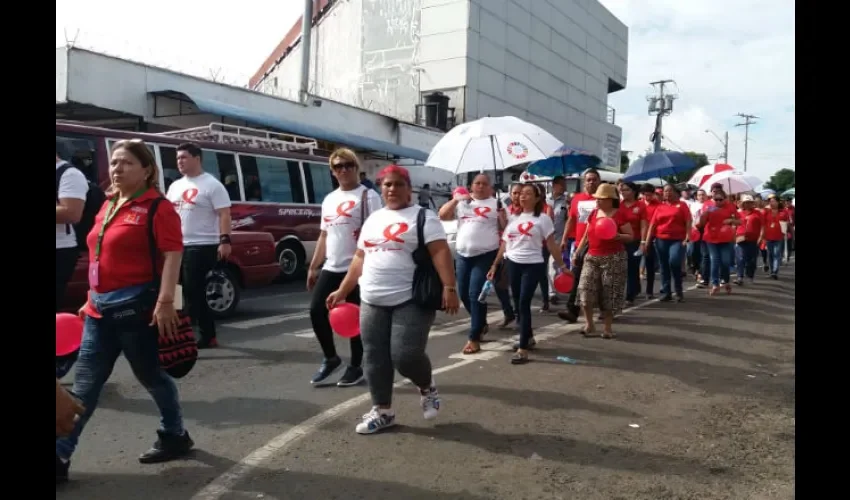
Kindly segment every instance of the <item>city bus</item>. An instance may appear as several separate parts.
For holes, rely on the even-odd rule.
[[[183,142],[194,142],[203,149],[203,168],[222,182],[230,195],[233,205],[231,210],[233,230],[271,233],[275,243],[275,253],[283,279],[292,279],[302,273],[312,256],[318,238],[322,199],[338,186],[328,167],[328,158],[316,155],[318,144],[315,139],[217,123],[202,127],[153,134],[121,131],[56,121],[56,150],[61,157],[81,169],[91,181],[105,189],[109,185],[108,170],[111,148],[115,142],[125,139],[143,139],[151,149],[161,170],[161,189],[165,192],[170,184],[180,176],[176,163],[176,147]]]

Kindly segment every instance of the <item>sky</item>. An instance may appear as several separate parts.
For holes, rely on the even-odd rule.
[[[729,163],[742,170],[744,154],[744,130],[736,113],[752,114],[760,117],[750,129],[748,171],[766,181],[778,169],[795,167],[795,23],[794,0],[601,0],[602,4],[629,27],[628,86],[623,90],[609,96],[609,104],[616,109],[616,123],[623,128],[623,150],[634,151],[632,159],[649,147],[654,118],[647,115],[646,96],[654,92],[649,82],[664,79],[675,79],[672,89],[678,96],[672,114],[664,119],[664,146],[670,149],[703,152],[715,161],[724,148],[708,129],[720,136],[729,131]],[[303,0],[245,0],[217,3],[215,8],[199,0],[145,0],[144,7],[133,12],[132,18],[116,15],[115,3],[104,0],[76,0],[56,4],[56,46],[72,41],[78,46],[233,84],[244,85],[301,14]]]

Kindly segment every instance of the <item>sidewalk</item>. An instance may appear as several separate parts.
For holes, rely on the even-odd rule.
[[[585,499],[793,499],[794,483],[795,320],[794,265],[783,268],[780,281],[761,280],[753,286],[734,289],[734,295],[709,298],[704,290],[689,291],[684,304],[652,304],[623,316],[617,325],[618,340],[586,339],[572,333],[541,343],[527,366],[509,366],[507,354],[490,361],[473,363],[438,377],[437,382],[444,399],[444,409],[435,423],[422,420],[417,395],[409,386],[396,390],[397,427],[379,435],[359,436],[352,429],[369,406],[363,405],[299,440],[239,482],[224,498],[413,500],[418,499]],[[557,356],[569,356],[577,365],[556,360]]]

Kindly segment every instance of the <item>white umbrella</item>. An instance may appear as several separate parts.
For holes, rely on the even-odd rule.
[[[763,181],[755,176],[739,171],[733,170],[731,171],[725,171],[717,173],[706,179],[699,187],[707,191],[711,185],[718,183],[722,185],[726,194],[736,194],[754,191]]]
[[[692,176],[688,182],[689,185],[701,186],[706,179],[720,172],[734,170],[734,168],[727,164],[722,164],[718,163],[713,165],[706,165],[698,169]]]
[[[540,127],[511,116],[503,117],[488,117],[458,125],[445,134],[433,148],[425,164],[437,168],[457,174],[495,170],[502,170],[517,165],[545,159],[562,146],[562,142]]]

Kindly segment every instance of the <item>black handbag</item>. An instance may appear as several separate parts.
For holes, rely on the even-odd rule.
[[[426,220],[426,208],[420,208],[416,219],[418,245],[412,256],[416,267],[413,278],[413,294],[412,301],[424,309],[434,311],[443,310],[443,285],[424,240],[424,227]]]

